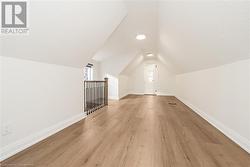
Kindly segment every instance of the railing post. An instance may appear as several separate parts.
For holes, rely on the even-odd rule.
[[[104,94],[105,98],[104,96],[105,101],[104,99],[104,105],[108,105],[108,78],[104,78],[105,81],[104,86]]]
[[[108,78],[104,78],[104,81],[84,81],[84,109],[87,114],[87,115],[104,106],[108,105]]]
[[[87,105],[86,100],[86,81],[84,81],[84,90],[83,88],[84,92],[83,90],[84,94],[84,112],[88,111],[87,110],[87,108],[86,103]]]

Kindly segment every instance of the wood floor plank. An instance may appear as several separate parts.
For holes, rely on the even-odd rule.
[[[142,96],[130,95],[119,101],[114,101],[107,107],[105,107],[93,113],[83,120],[65,129],[33,146],[2,162],[1,166],[8,166],[61,167],[145,167],[250,167],[250,155],[229,139],[223,134],[199,116],[177,99],[171,96]]]

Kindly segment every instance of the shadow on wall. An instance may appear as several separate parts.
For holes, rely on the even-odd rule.
[[[119,100],[118,84],[118,78],[114,76],[109,74],[105,74],[106,75],[104,76],[108,78],[108,85],[109,83],[108,90],[108,98],[114,100]]]

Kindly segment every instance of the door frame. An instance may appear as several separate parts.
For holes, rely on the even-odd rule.
[[[157,95],[157,90],[158,74],[158,64],[156,63],[145,63],[144,66],[144,95]],[[146,78],[146,67],[151,65],[154,65],[153,78],[153,82],[151,86],[153,87],[152,90],[153,88],[152,92],[148,91],[147,92],[147,87],[146,83],[147,85],[146,80],[149,78]]]

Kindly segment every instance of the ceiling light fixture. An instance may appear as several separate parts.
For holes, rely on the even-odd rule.
[[[136,37],[137,40],[142,40],[146,39],[146,36],[143,34],[138,34]]]
[[[151,57],[155,56],[151,53],[147,54],[147,57]]]

